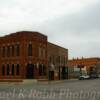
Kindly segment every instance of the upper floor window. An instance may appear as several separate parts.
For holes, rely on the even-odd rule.
[[[13,58],[14,54],[14,49],[15,51],[14,45],[11,45],[11,55]]]
[[[62,57],[58,56],[58,64],[61,64],[61,58]]]
[[[64,58],[65,57],[61,56],[61,64],[64,64]]]
[[[7,46],[7,57],[10,57],[10,46]]]
[[[3,47],[2,50],[2,57],[5,57],[5,47]]]
[[[65,63],[66,65],[68,61],[66,55],[65,58]]]
[[[43,58],[47,57],[46,56],[46,49],[44,47],[43,52]]]
[[[28,56],[32,56],[32,45],[31,42],[28,46]]]
[[[52,57],[50,55],[49,60],[50,65],[52,62]]]
[[[41,47],[39,47],[39,53],[38,51],[39,57],[40,58],[45,58],[46,56],[46,49]]]
[[[20,48],[19,44],[16,44],[16,56],[19,56],[20,54]]]
[[[39,57],[40,59],[41,57],[41,48],[39,46],[39,53],[38,51]]]

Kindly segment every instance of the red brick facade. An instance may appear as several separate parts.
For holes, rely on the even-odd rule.
[[[67,68],[68,54],[68,49],[66,49],[57,45],[53,44],[49,42],[48,43],[48,63],[50,74],[49,76],[51,80],[54,80],[67,79]]]
[[[38,32],[22,31],[20,32],[13,33],[2,37],[0,37],[0,80],[6,80],[21,79],[19,80],[26,79],[51,79],[55,80],[62,79],[66,79],[68,73],[66,73],[67,68],[68,69],[67,65],[68,57],[68,49],[66,49],[64,48],[48,42],[47,37],[47,36],[42,34]]]
[[[17,32],[9,35],[3,36],[5,37],[0,37],[0,79],[20,79],[35,78],[33,79],[47,78],[47,71],[48,67],[47,56],[47,36],[44,35],[40,33],[36,32],[33,32],[23,31],[21,32]]]

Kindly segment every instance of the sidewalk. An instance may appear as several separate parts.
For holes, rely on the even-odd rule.
[[[0,82],[1,86],[3,84],[7,85],[5,84],[9,85],[12,84],[17,85],[21,85],[19,84],[23,85],[21,84],[26,85],[31,85],[34,84],[32,85],[36,84],[39,85],[37,84],[41,85],[45,85],[46,83],[46,85],[51,84],[66,83],[78,81],[78,79],[74,79],[62,80],[49,80],[45,79],[41,80],[43,79],[39,80],[32,79],[30,80],[23,80],[17,81],[19,80],[15,81],[16,80],[10,81],[4,81]]]
[[[49,80],[43,81],[45,80],[41,81],[43,80],[39,81],[38,80],[38,84],[54,84],[58,83],[71,82],[78,81],[78,79],[69,79],[65,80]]]

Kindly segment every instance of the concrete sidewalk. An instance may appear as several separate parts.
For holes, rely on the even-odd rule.
[[[70,82],[74,82],[79,80],[77,79],[70,79],[66,80],[53,80],[41,81],[36,82],[39,84],[55,84],[60,83],[64,83],[67,82],[65,83]]]
[[[55,84],[64,83],[75,82],[76,81],[77,83],[78,79],[74,79],[62,80],[43,80],[45,79],[41,80],[29,79],[31,80],[26,79],[28,80],[24,80],[17,82],[0,82],[0,84],[4,84],[7,85],[5,84],[9,85],[7,84],[11,85],[10,84],[18,85],[22,84],[20,85],[24,84],[22,85],[29,85],[36,84],[39,85],[37,84],[42,85],[48,84],[46,85],[51,84]]]

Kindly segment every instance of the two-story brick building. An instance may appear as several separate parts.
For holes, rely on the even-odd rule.
[[[67,75],[66,73],[68,57],[68,49],[66,49],[48,42],[47,36],[42,34],[38,32],[24,31],[19,31],[21,32],[11,33],[11,34],[0,37],[0,80],[6,81],[16,79],[52,79],[56,80],[61,79],[66,79]]]
[[[23,32],[18,32],[14,33],[1,37],[0,38],[0,79],[34,79],[47,78],[47,60],[47,36],[37,32],[21,31]]]
[[[62,47],[49,42],[48,43],[48,59],[49,73],[49,78],[50,80],[54,80],[67,79],[68,77],[67,69],[68,69],[67,65],[68,59],[68,49]]]

